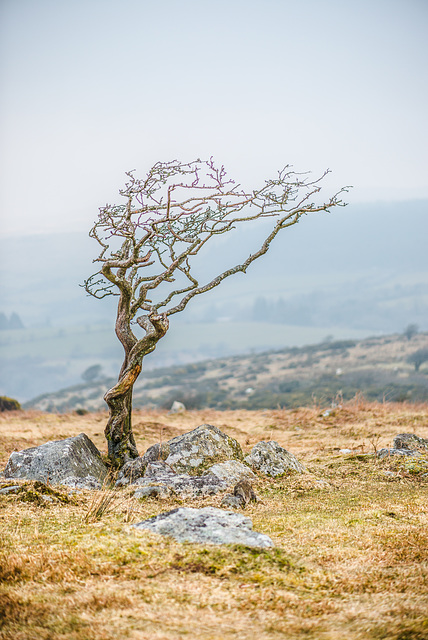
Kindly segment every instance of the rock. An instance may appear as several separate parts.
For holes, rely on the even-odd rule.
[[[77,436],[63,440],[50,442],[39,446],[12,453],[4,471],[4,477],[9,478],[25,478],[31,480],[37,480],[51,484],[63,484],[66,480],[69,487],[72,482],[87,484],[93,481],[98,484],[102,483],[107,476],[108,471],[102,460],[98,450],[89,438],[82,433]]]
[[[400,434],[395,437],[393,443],[393,448],[398,449],[407,450],[405,449],[415,450],[419,449],[428,450],[428,440],[420,437],[414,434],[404,433],[405,434]]]
[[[251,485],[247,480],[243,479],[238,482],[234,487],[233,494],[226,494],[221,503],[221,506],[228,506],[234,508],[244,508],[250,501],[257,502],[258,500],[256,495]]]
[[[181,413],[187,410],[184,404],[178,401],[174,401],[169,412],[170,413],[172,414],[177,413]]]
[[[352,453],[352,451],[353,450],[349,449],[344,448],[346,449],[341,449],[340,448],[339,453],[344,455]]]
[[[234,508],[236,509],[240,509],[244,507],[244,505],[242,499],[238,496],[229,493],[225,495],[223,499],[222,498],[221,506]]]
[[[229,460],[225,462],[215,464],[208,468],[206,474],[212,474],[216,476],[221,480],[225,481],[228,485],[233,485],[243,479],[246,479],[252,481],[257,480],[257,476],[254,473],[248,466],[237,460]]]
[[[166,463],[161,461],[153,462],[148,464],[144,473],[144,478],[156,478],[162,476],[162,477],[167,476],[171,477],[172,476],[177,476],[176,472],[171,469]]]
[[[7,486],[0,489],[0,494],[5,495],[11,493],[17,493],[20,489],[21,488],[20,485],[10,485],[12,486]]]
[[[180,542],[189,542],[207,544],[238,544],[250,547],[263,548],[269,548],[274,546],[272,541],[267,535],[253,531],[251,519],[240,514],[225,511],[212,507],[206,507],[201,509],[187,508],[179,508],[159,515],[134,525],[137,529],[146,529],[159,534],[169,536]]]
[[[171,494],[171,488],[167,485],[150,485],[137,489],[134,493],[134,497],[137,498],[155,497],[156,498],[168,498]]]
[[[279,477],[291,472],[304,473],[305,467],[299,463],[297,459],[293,454],[288,452],[275,441],[264,442],[263,441],[254,446],[250,454],[245,457],[245,461],[253,468],[270,477]]]
[[[156,444],[150,447],[147,450],[144,455],[128,462],[122,467],[118,475],[116,483],[117,487],[133,484],[138,479],[144,476],[148,464],[164,460],[169,454],[169,448],[165,443],[160,444]]]
[[[134,493],[134,497],[140,498],[150,496],[162,497],[177,496],[184,498],[192,498],[213,495],[227,488],[226,483],[220,480],[214,475],[192,476],[185,474],[177,474],[170,469],[163,471],[158,468],[165,463],[153,463],[147,466],[146,473],[150,472],[142,478],[138,479],[135,484],[138,487]],[[153,469],[156,465],[157,469]]]
[[[82,478],[70,476],[61,481],[61,484],[77,490],[98,490],[102,488],[102,482],[91,475],[87,475],[86,477]]]
[[[169,450],[168,457],[162,459],[174,470],[178,473],[187,473],[191,475],[202,475],[211,465],[233,459],[243,461],[243,456],[241,448],[238,442],[213,425],[203,424],[189,432],[171,439],[165,445]]]
[[[250,483],[246,480],[240,480],[235,486],[233,491],[233,495],[241,500],[244,505],[245,505],[252,501],[257,503],[257,497]]]
[[[376,456],[381,459],[392,456],[397,456],[418,457],[422,455],[419,451],[407,449],[393,449],[383,448],[376,452]]]
[[[116,486],[124,486],[134,482],[145,475],[145,471],[149,463],[160,462],[165,462],[168,467],[177,473],[182,473],[194,475],[210,474],[212,466],[225,461],[231,462],[243,460],[242,450],[238,442],[220,431],[217,427],[210,425],[201,425],[193,430],[161,444],[156,444],[148,448],[143,456],[127,463],[121,469],[117,479]],[[221,479],[224,474],[228,472],[236,474],[230,480],[230,484],[236,483],[236,475],[238,467],[231,465],[226,468],[215,469],[212,473]],[[247,474],[253,473],[245,465],[241,465],[238,480],[245,469]]]

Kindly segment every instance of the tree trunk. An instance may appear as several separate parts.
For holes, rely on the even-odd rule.
[[[169,326],[166,315],[153,315],[151,316],[142,316],[136,319],[137,323],[145,330],[145,337],[137,341],[129,329],[129,322],[117,327],[117,332],[125,349],[125,357],[118,381],[105,395],[104,399],[109,407],[110,415],[105,431],[105,435],[108,443],[108,455],[113,467],[120,468],[128,461],[139,457],[132,429],[131,419],[133,386],[142,369],[143,357],[154,350],[159,339],[164,336]]]
[[[110,415],[105,431],[105,435],[108,443],[108,454],[110,459],[114,466],[120,467],[128,461],[138,457],[138,453],[132,430],[131,416],[132,408],[132,397],[133,385],[138,376],[141,371],[141,364],[136,363],[131,369],[125,368],[123,375],[121,371],[118,383],[104,395],[104,399],[109,407]]]

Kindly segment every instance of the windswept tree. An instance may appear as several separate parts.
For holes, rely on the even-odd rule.
[[[272,241],[280,231],[297,223],[304,214],[326,211],[333,207],[344,204],[340,198],[344,188],[324,202],[319,201],[320,184],[328,170],[316,179],[295,172],[288,166],[258,189],[248,191],[228,178],[223,166],[217,167],[211,159],[207,161],[156,163],[142,180],[131,171],[126,174],[128,179],[124,189],[119,192],[123,199],[122,204],[101,206],[97,221],[89,234],[100,245],[100,253],[94,261],[101,268],[84,283],[87,293],[97,298],[113,295],[118,296],[116,334],[124,349],[124,358],[117,383],[104,396],[110,412],[105,432],[110,461],[118,467],[138,455],[131,424],[132,394],[133,386],[141,371],[143,358],[154,350],[158,342],[168,332],[170,316],[182,311],[193,298],[215,288],[225,279],[239,272],[245,273],[249,265],[267,252]],[[219,235],[235,231],[239,245],[239,225],[265,218],[272,218],[272,225],[257,250],[240,263],[233,265],[207,281],[201,282],[196,270],[195,258],[213,238]]]

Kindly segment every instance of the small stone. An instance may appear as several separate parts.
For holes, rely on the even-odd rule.
[[[170,413],[172,414],[177,413],[182,413],[186,411],[186,407],[185,406],[182,402],[176,401],[174,401],[169,412]]]
[[[340,454],[344,454],[343,455],[352,453],[352,450],[350,449],[346,449],[347,448],[343,449],[340,449],[339,452]]]
[[[252,501],[253,502],[257,502],[257,497],[250,483],[246,480],[240,480],[235,486],[233,491],[233,495],[239,498],[242,502],[245,505]]]
[[[221,505],[221,506],[234,508],[236,509],[240,509],[244,507],[245,506],[243,501],[241,497],[240,496],[236,496],[232,494],[226,494],[222,500]]]

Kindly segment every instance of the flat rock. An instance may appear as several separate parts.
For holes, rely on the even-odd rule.
[[[381,459],[392,456],[420,457],[422,455],[420,451],[408,449],[403,449],[393,448],[389,449],[387,448],[383,448],[376,452],[376,456]]]
[[[183,498],[192,498],[213,495],[227,488],[227,484],[214,475],[194,476],[187,474],[177,474],[173,471],[164,463],[150,463],[146,470],[146,475],[135,482],[136,488],[134,493],[134,497],[141,498],[149,496],[160,497],[179,496]],[[162,465],[167,468],[162,468]]]
[[[420,437],[414,434],[404,433],[405,434],[400,434],[395,437],[393,443],[393,448],[403,450],[405,449],[416,450],[420,449],[428,451],[428,440]]]
[[[269,548],[274,546],[272,541],[267,535],[253,531],[251,519],[240,514],[226,511],[212,507],[206,507],[201,509],[187,508],[179,508],[159,515],[134,525],[137,529],[146,529],[159,534],[169,536],[180,542],[187,542],[207,544],[238,544],[250,547],[263,548]]]
[[[24,478],[30,480],[38,480],[45,483],[56,484],[66,484],[73,487],[73,482],[79,484],[81,488],[98,488],[107,476],[108,471],[101,458],[101,454],[89,438],[82,433],[77,436],[58,441],[49,442],[39,446],[12,453],[4,471],[4,478]],[[98,487],[90,486],[94,481]]]
[[[291,472],[304,473],[305,467],[299,463],[294,454],[288,452],[275,441],[267,442],[263,441],[254,446],[250,454],[245,457],[245,461],[254,469],[269,477],[277,477],[282,476]]]
[[[212,474],[225,482],[229,485],[233,485],[240,481],[245,479],[249,481],[257,480],[257,477],[249,467],[238,460],[229,460],[224,462],[215,464],[208,468],[206,474]]]

